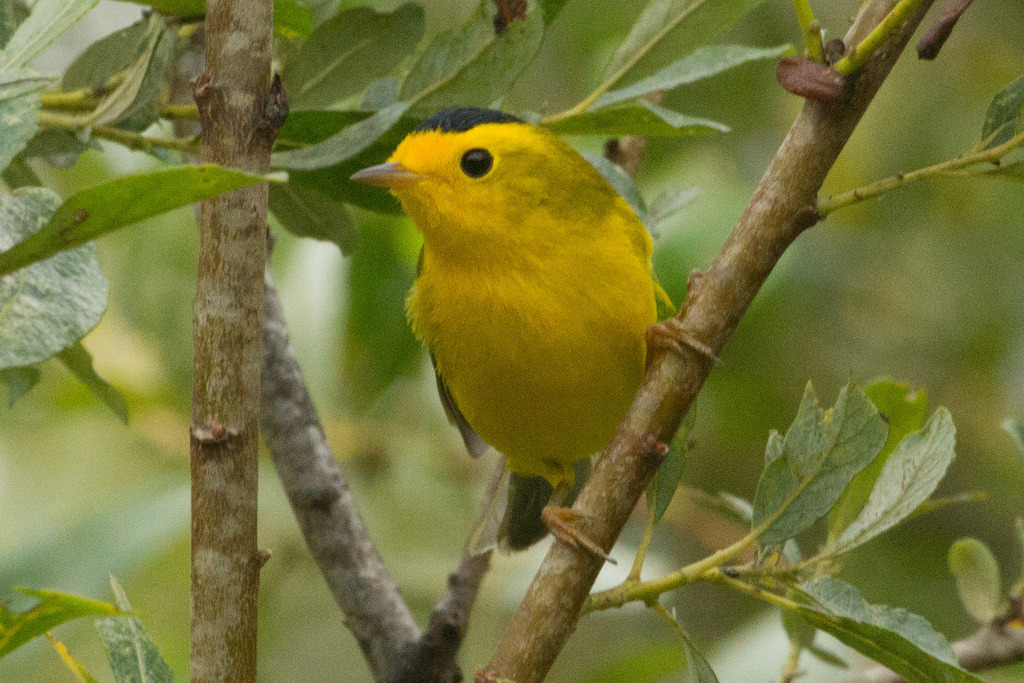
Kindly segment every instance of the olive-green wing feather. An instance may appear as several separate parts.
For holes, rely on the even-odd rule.
[[[450,423],[457,427],[461,435],[467,450],[472,457],[477,458],[487,451],[488,446],[469,424],[456,403],[437,368],[432,353],[431,358],[434,367],[437,386],[442,405]]]

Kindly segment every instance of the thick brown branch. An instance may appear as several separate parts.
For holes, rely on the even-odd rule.
[[[926,0],[919,9],[867,63],[851,85],[849,97],[838,103],[807,102],[755,191],[752,200],[709,270],[699,279],[680,317],[683,328],[717,352],[721,350],[771,270],[792,241],[815,221],[814,201],[827,173],[931,2]],[[694,351],[684,357],[666,354],[653,361],[629,411],[573,507],[588,522],[582,530],[602,547],[611,547],[657,467],[657,460],[647,455],[645,446],[653,439],[668,443],[712,368],[710,360]],[[588,553],[554,543],[519,608],[509,624],[481,680],[504,678],[526,683],[542,681],[575,626],[581,608],[603,563]],[[857,40],[875,24],[858,22],[847,36],[848,44]],[[875,0],[866,7],[874,15],[883,15],[891,0]]]
[[[300,369],[291,349],[287,327],[274,284],[267,272],[263,328],[263,366],[261,388],[261,429],[282,483],[308,546],[346,620],[378,681],[393,681],[420,637],[420,631],[370,538],[339,467],[329,446]]]
[[[1012,623],[1001,627],[984,626],[971,636],[951,644],[962,667],[967,670],[975,672],[988,670],[1024,661],[1024,627]],[[875,666],[865,671],[860,677],[852,679],[849,683],[906,683],[904,678],[882,666]]]
[[[200,241],[194,319],[194,366],[191,446],[192,508],[191,541],[191,677],[193,681],[256,681],[257,598],[260,568],[267,558],[257,547],[258,420],[263,274],[266,258],[267,186],[260,183],[201,203],[199,214]],[[281,111],[270,87],[272,0],[209,0],[207,7],[206,72],[197,81],[194,91],[202,115],[203,159],[246,171],[265,172],[269,169],[270,147],[283,117],[266,120],[265,113]]]

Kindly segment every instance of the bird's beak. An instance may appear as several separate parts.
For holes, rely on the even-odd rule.
[[[354,181],[389,189],[411,184],[423,178],[422,175],[410,171],[397,162],[388,162],[363,169],[353,174],[350,179]]]

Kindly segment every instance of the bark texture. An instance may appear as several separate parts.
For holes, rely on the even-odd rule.
[[[197,292],[194,307],[194,369],[191,438],[192,518],[191,572],[192,576],[191,677],[193,681],[255,681],[258,574],[267,556],[257,549],[258,414],[264,266],[267,248],[267,186],[261,183],[201,203],[199,214],[200,235]],[[202,160],[255,173],[269,170],[270,149],[287,112],[279,81],[271,89],[272,0],[208,0],[206,22],[206,70],[193,86],[202,128]]]
[[[679,319],[690,336],[719,353],[775,264],[798,235],[816,222],[815,198],[830,168],[931,3],[925,0],[918,11],[889,39],[851,82],[848,96],[839,102],[806,102],[736,226],[708,271],[696,279]],[[654,359],[629,411],[572,508],[588,521],[581,530],[603,548],[611,548],[660,461],[648,446],[657,441],[668,443],[711,370],[711,360],[693,350],[684,355],[664,354]],[[588,553],[556,542],[543,562],[529,590],[507,628],[487,669],[477,674],[480,681],[510,679],[520,683],[542,681],[573,630],[603,561]],[[884,17],[894,0],[872,0],[846,37],[847,45],[858,43],[877,23],[862,17]]]

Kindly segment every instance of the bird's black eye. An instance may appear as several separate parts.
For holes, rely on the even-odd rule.
[[[468,151],[462,156],[461,163],[461,168],[466,175],[472,178],[479,178],[487,174],[491,168],[493,163],[493,157],[487,150],[480,148],[475,148]]]

